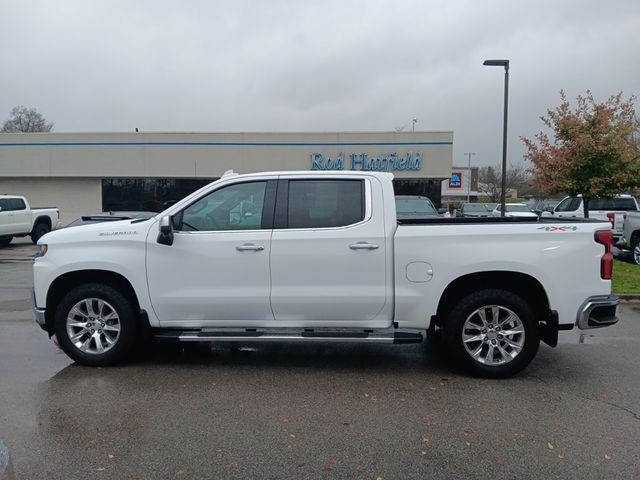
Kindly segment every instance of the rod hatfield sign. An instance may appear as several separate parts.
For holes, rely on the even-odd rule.
[[[310,154],[311,164],[311,170],[345,170],[345,166],[350,168],[350,170],[373,171],[387,172],[400,171],[420,171],[422,167],[424,155],[422,151],[418,152],[409,151],[402,155],[397,152],[382,153],[377,155],[372,155],[365,153],[351,153],[347,155],[343,152],[334,157],[320,153],[314,153]]]

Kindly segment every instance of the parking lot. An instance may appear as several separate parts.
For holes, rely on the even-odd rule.
[[[506,380],[472,379],[449,367],[444,353],[418,345],[377,346],[373,345],[201,345],[184,349],[169,345],[155,347],[127,365],[113,368],[77,367],[51,343],[33,321],[30,306],[32,245],[22,239],[0,251],[0,438],[11,449],[16,479],[325,478],[388,479],[439,478],[638,478],[640,474],[640,304],[623,304],[618,325],[598,331],[562,331],[558,349],[543,346],[531,366],[517,377]]]

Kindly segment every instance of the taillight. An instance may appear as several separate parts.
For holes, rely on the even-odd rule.
[[[595,242],[605,246],[605,252],[601,259],[601,278],[605,280],[611,280],[613,267],[613,256],[612,252],[613,236],[611,230],[599,230],[594,233]]]
[[[607,212],[607,217],[611,223],[612,228],[616,227],[615,226],[615,213],[610,213],[612,212],[608,213]]]

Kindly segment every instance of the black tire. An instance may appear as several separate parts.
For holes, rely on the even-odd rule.
[[[13,239],[12,235],[11,237],[7,237],[0,239],[0,247],[6,247],[10,244]]]
[[[539,346],[539,327],[531,308],[525,300],[516,294],[504,290],[492,289],[472,293],[461,299],[450,312],[444,331],[447,349],[460,366],[473,375],[491,378],[503,378],[511,376],[523,370],[532,360],[536,354]],[[504,323],[502,328],[493,324],[493,310],[488,306],[497,306],[498,316],[497,324]],[[465,328],[465,324],[469,327],[470,323],[482,325],[485,320],[488,325],[485,328]],[[525,332],[502,336],[500,332],[523,330]],[[522,343],[519,347],[514,348],[505,342]],[[479,354],[475,359],[470,349]],[[463,342],[463,335],[467,335],[467,342]],[[480,318],[480,312],[485,315],[485,319]],[[471,340],[481,336],[483,340]],[[512,316],[509,311],[517,316]]]
[[[90,366],[108,366],[122,362],[130,355],[137,340],[139,329],[139,320],[131,301],[119,291],[108,285],[97,283],[90,283],[77,286],[65,295],[55,310],[54,329],[61,348],[68,356],[78,363]],[[107,345],[109,349],[101,353],[93,353],[84,351],[71,341],[68,331],[67,319],[73,308],[86,299],[94,299],[103,301],[111,309],[115,312],[119,325],[119,333],[111,346],[105,341],[100,340],[101,345]],[[86,331],[86,333],[82,340],[94,335],[97,330]],[[98,346],[98,340],[93,339],[94,348]],[[106,331],[99,338],[105,339]],[[87,317],[86,318],[98,320],[98,317]],[[97,306],[98,301],[89,303]],[[77,316],[78,320],[82,322],[82,317]],[[91,311],[99,310],[94,306]],[[81,331],[82,327],[74,327]],[[92,322],[93,326],[98,325]]]
[[[51,231],[49,224],[45,222],[40,222],[35,225],[31,234],[30,235],[33,244],[37,244],[38,241],[42,236]]]
[[[631,247],[632,256],[632,260],[636,265],[640,265],[640,235],[636,235],[634,239],[633,243]]]

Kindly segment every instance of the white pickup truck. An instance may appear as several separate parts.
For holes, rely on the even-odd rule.
[[[59,217],[59,209],[52,207],[32,209],[24,196],[0,195],[0,247],[4,247],[10,244],[14,237],[23,237],[29,235],[35,245],[41,236],[49,232],[58,225]]]
[[[34,309],[37,321],[73,360],[86,365],[107,365],[122,361],[133,350],[140,333],[182,341],[225,341],[372,342],[405,343],[422,342],[424,332],[442,337],[453,357],[474,374],[502,378],[522,370],[535,356],[541,340],[555,347],[559,330],[601,327],[616,323],[617,298],[611,295],[612,237],[609,222],[568,219],[466,218],[396,219],[392,174],[364,172],[283,172],[240,175],[230,173],[187,197],[152,219],[94,224],[55,231],[40,239],[34,266]]]
[[[589,203],[589,217],[596,219],[610,222],[615,245],[621,240],[624,220],[628,212],[638,211],[639,207],[637,201],[632,195],[622,194],[611,198],[599,198],[591,199]],[[556,207],[549,211],[542,212],[543,217],[553,216],[559,218],[584,218],[584,203],[581,195],[573,197],[569,196],[560,201]]]

